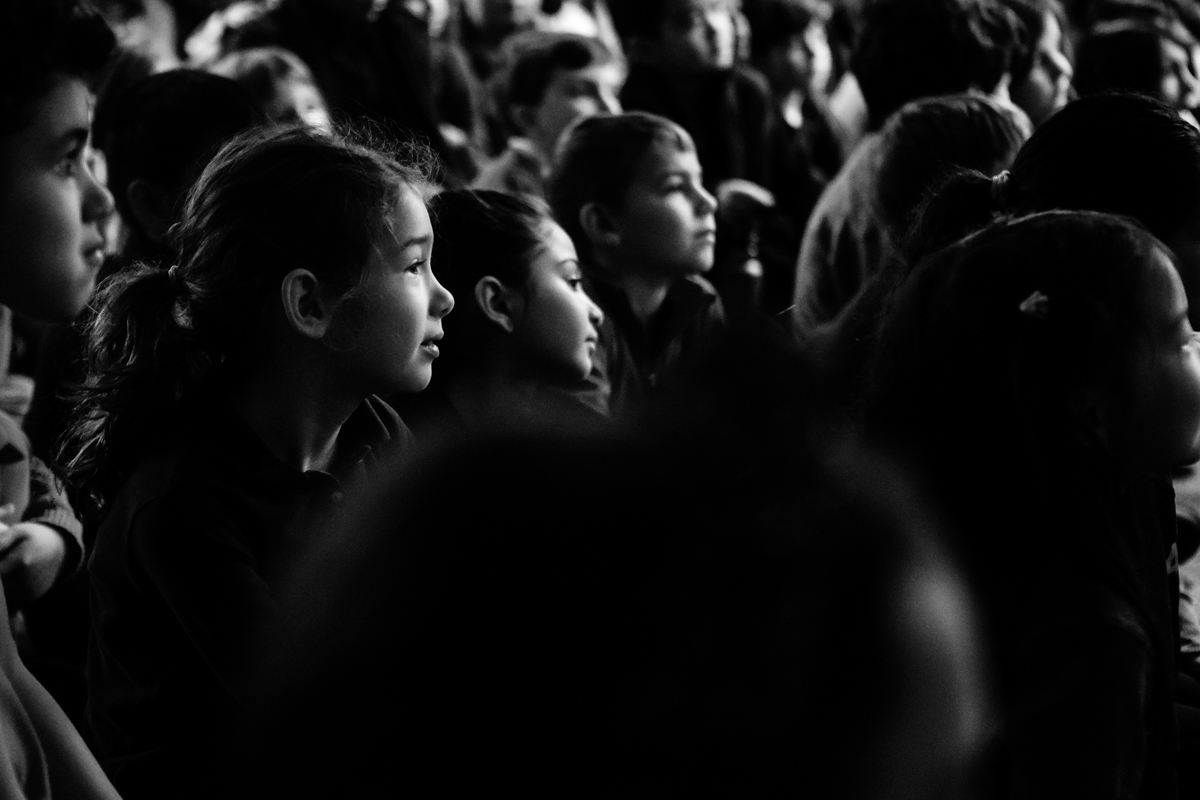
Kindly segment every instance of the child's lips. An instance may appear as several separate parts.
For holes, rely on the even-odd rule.
[[[99,270],[103,263],[105,255],[103,239],[100,242],[84,247],[81,254],[89,269],[94,271]]]
[[[421,349],[425,351],[430,355],[435,358],[440,355],[440,349],[437,344],[443,337],[443,333],[438,333],[423,340],[421,344]]]

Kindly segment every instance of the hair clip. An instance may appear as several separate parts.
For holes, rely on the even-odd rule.
[[[991,178],[991,193],[994,204],[1002,209],[1006,205],[1007,193],[1006,189],[1010,176],[1009,170],[1004,170]]]
[[[1049,299],[1046,295],[1036,289],[1024,300],[1020,303],[1019,308],[1020,312],[1038,319],[1046,319],[1049,309]]]

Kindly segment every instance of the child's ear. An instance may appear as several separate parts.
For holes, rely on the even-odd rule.
[[[126,188],[126,199],[137,227],[156,243],[162,243],[173,221],[174,214],[175,198],[172,194],[153,182],[142,179],[134,179]]]
[[[475,301],[485,317],[508,333],[513,333],[517,323],[524,310],[524,300],[519,293],[492,276],[486,276],[478,281],[475,287]]]
[[[283,309],[288,322],[295,330],[305,337],[316,340],[323,338],[331,323],[334,305],[321,289],[321,284],[314,274],[305,269],[294,269],[282,278],[280,291]]]
[[[602,245],[616,248],[620,243],[620,235],[609,211],[598,202],[590,202],[581,207],[579,213],[579,223],[593,245]]]

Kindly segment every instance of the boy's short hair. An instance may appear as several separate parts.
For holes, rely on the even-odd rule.
[[[18,132],[30,121],[32,108],[52,87],[61,76],[78,78],[91,83],[100,76],[115,45],[115,37],[101,16],[84,0],[6,0],[0,8],[0,138]]]
[[[643,112],[629,112],[615,115],[605,114],[584,118],[567,129],[558,148],[547,194],[556,219],[572,239],[581,257],[586,259],[591,250],[591,244],[579,220],[580,210],[589,203],[595,202],[614,209],[619,208],[626,192],[635,179],[639,164],[655,141],[668,140],[681,150],[695,150],[691,138],[680,126],[664,117]]]
[[[96,132],[96,146],[106,154],[109,172],[109,184],[118,210],[127,224],[137,225],[128,204],[127,188],[134,179],[150,180],[163,189],[184,188],[191,184],[220,146],[240,132],[262,122],[261,110],[241,86],[229,79],[195,69],[178,69],[147,76],[113,97],[103,98],[106,124],[104,130]]]
[[[868,0],[863,10],[862,22],[850,63],[868,108],[870,128],[879,129],[888,116],[907,102],[931,96],[953,94],[976,88],[990,92],[1008,70],[1019,26],[1015,14],[995,0]]]
[[[534,31],[514,38],[505,81],[505,95],[508,103],[535,107],[541,102],[557,70],[574,71],[612,62],[614,57],[599,40],[577,34]]]

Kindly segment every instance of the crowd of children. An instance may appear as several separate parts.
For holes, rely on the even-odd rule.
[[[1200,242],[1200,10],[1185,0],[0,0],[0,798],[420,797],[499,794],[881,798],[1200,798]]]

